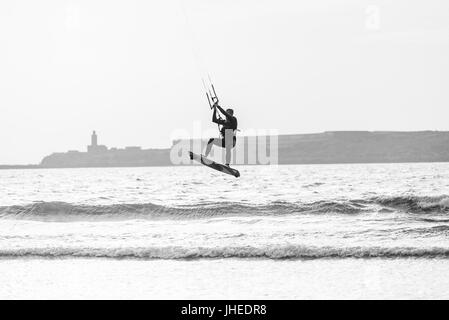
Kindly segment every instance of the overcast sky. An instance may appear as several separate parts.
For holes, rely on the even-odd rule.
[[[99,133],[99,142],[112,147],[139,145],[143,147],[169,147],[172,131],[179,129],[192,130],[194,121],[200,121],[205,129],[214,129],[200,78],[211,74],[224,105],[233,107],[242,129],[277,129],[282,133],[306,133],[330,130],[449,130],[449,0],[308,0],[120,0],[1,0],[0,7],[0,164],[38,163],[43,156],[57,151],[84,150],[94,129]]]

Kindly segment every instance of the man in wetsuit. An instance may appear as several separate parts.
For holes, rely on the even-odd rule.
[[[226,148],[226,166],[229,166],[231,159],[231,150],[235,147],[236,143],[236,132],[238,124],[236,117],[233,116],[234,112],[232,109],[228,109],[224,110],[216,101],[213,106],[214,111],[213,112],[212,122],[216,123],[222,126],[220,133],[220,138],[211,138],[208,142],[205,154],[206,158],[208,156],[211,150],[213,145],[220,146],[218,147]],[[225,116],[225,119],[221,119],[217,114],[217,108],[221,114]]]

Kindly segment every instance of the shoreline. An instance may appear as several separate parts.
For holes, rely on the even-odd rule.
[[[193,164],[167,165],[160,165],[138,166],[104,166],[62,167],[45,167],[37,165],[16,165],[0,165],[0,170],[43,170],[66,169],[106,169],[135,168],[160,168],[183,167],[201,167],[201,164],[191,163]],[[288,163],[281,163],[273,165],[253,164],[235,164],[232,166],[239,167],[265,167],[288,166],[292,166],[299,165],[303,166],[316,165],[359,165],[392,164],[444,164],[449,163],[449,161],[413,161],[391,162],[334,162]]]

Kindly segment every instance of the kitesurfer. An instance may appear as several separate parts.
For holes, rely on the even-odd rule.
[[[230,166],[232,148],[234,148],[236,144],[236,133],[238,124],[237,119],[234,115],[233,109],[227,109],[225,110],[220,106],[216,100],[212,107],[214,109],[212,118],[212,122],[216,123],[222,126],[220,130],[220,138],[211,138],[208,142],[206,149],[205,156],[207,157],[211,150],[213,145],[215,145],[226,149],[226,166]],[[217,108],[225,118],[224,120],[218,115]]]

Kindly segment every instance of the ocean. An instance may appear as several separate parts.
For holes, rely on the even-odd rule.
[[[36,170],[0,170],[0,299],[33,298],[195,299],[449,299],[449,163],[421,163],[416,164],[363,164],[264,166],[239,166],[241,177],[237,179],[200,166],[178,167],[61,169]]]

